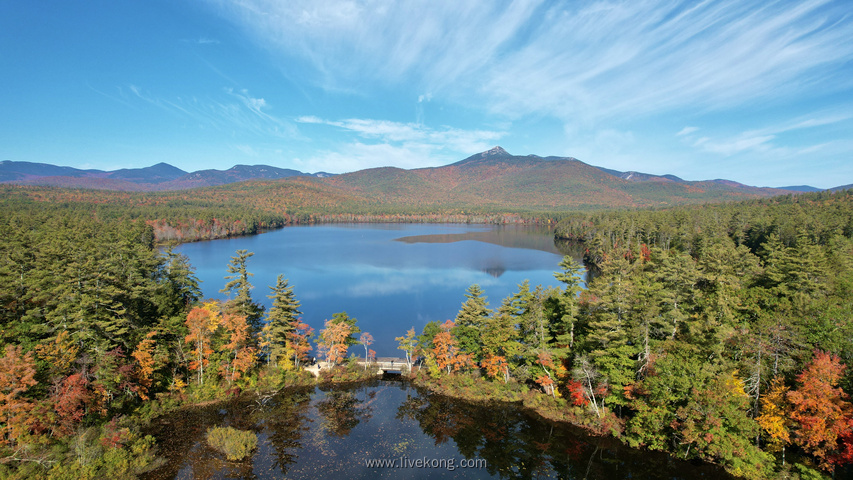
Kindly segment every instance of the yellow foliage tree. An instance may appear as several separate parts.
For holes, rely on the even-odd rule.
[[[768,440],[767,444],[770,451],[781,451],[784,464],[784,450],[786,445],[790,443],[790,427],[791,423],[790,414],[790,410],[786,400],[788,388],[781,377],[776,377],[773,381],[769,393],[761,399],[762,413],[756,420],[768,436]]]
[[[74,344],[67,331],[62,331],[50,342],[36,345],[34,349],[36,355],[49,366],[50,376],[64,376],[69,370],[76,359],[79,351],[78,346]]]
[[[156,368],[156,361],[153,353],[156,342],[153,338],[157,335],[157,331],[151,331],[146,336],[137,346],[131,355],[137,361],[136,372],[137,382],[139,386],[138,395],[144,400],[149,400],[148,392],[152,384],[152,376]]]

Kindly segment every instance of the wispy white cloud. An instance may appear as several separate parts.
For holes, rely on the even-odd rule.
[[[853,119],[853,113],[845,113],[837,110],[821,112],[801,116],[759,129],[753,129],[741,132],[734,135],[718,135],[715,139],[707,135],[698,136],[693,134],[700,130],[696,127],[686,127],[677,134],[686,144],[706,152],[729,156],[745,152],[770,153],[777,156],[800,155],[816,152],[828,144],[824,143],[793,146],[786,145],[785,138],[787,133],[837,124]]]
[[[815,0],[796,3],[731,0],[699,3],[657,0],[578,2],[554,2],[530,1],[481,3],[416,1],[400,3],[340,0],[331,2],[256,0],[212,0],[226,18],[231,19],[283,57],[305,59],[315,68],[311,79],[330,88],[344,88],[354,79],[369,79],[383,84],[410,83],[422,91],[463,102],[477,102],[489,110],[511,116],[528,114],[551,115],[573,122],[644,116],[685,107],[719,109],[821,89],[849,89],[853,80],[838,67],[853,59],[853,27],[845,1]]]
[[[776,137],[772,135],[758,136],[754,135],[744,134],[732,139],[716,140],[712,140],[707,137],[703,137],[694,141],[694,146],[698,147],[708,152],[721,154],[727,156],[748,151],[766,151],[772,148],[771,141]]]
[[[183,39],[182,42],[200,45],[217,45],[221,43],[219,40],[207,37],[200,37],[192,39]]]
[[[122,98],[140,100],[171,113],[176,116],[195,121],[201,128],[213,128],[236,134],[247,133],[263,137],[293,138],[298,136],[295,124],[266,112],[269,106],[263,98],[252,97],[246,89],[236,91],[230,88],[225,88],[226,97],[222,99],[187,97],[167,98],[153,94],[136,85],[131,84],[126,87],[127,92],[120,88]],[[228,101],[229,98],[237,101]]]
[[[413,143],[402,145],[393,145],[386,143],[366,143],[359,141],[355,141],[343,145],[333,150],[319,150],[309,157],[303,158],[297,158],[293,160],[294,167],[302,171],[313,172],[323,171],[333,173],[341,173],[352,172],[369,168],[392,166],[408,169],[443,165],[459,159],[445,154],[436,146],[420,143]]]
[[[335,173],[339,171],[351,171],[362,168],[394,165],[403,168],[440,165],[442,161],[459,159],[446,156],[460,152],[474,152],[488,149],[503,136],[504,132],[484,130],[467,130],[448,127],[433,128],[415,123],[406,123],[369,119],[325,120],[315,116],[305,116],[297,118],[298,123],[325,125],[339,129],[355,136],[361,140],[347,144],[337,152],[326,152],[310,160],[309,164],[315,166],[314,170],[334,169]]]

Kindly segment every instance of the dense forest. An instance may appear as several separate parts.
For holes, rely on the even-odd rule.
[[[379,197],[358,196],[313,183],[302,177],[281,182],[269,181],[250,182],[184,191],[138,193],[97,190],[0,185],[0,209],[35,215],[90,217],[105,221],[142,220],[151,225],[156,243],[187,242],[252,234],[293,224],[341,222],[380,223],[553,223],[566,213],[528,211],[522,208],[498,209],[472,206],[439,208],[425,206],[396,204]]]
[[[815,478],[853,460],[853,405],[849,400],[853,377],[847,368],[853,356],[853,191],[654,211],[642,210],[571,215],[558,225],[558,235],[582,242],[592,279],[583,290],[580,283],[581,268],[567,257],[556,276],[566,287],[555,291],[532,290],[525,284],[495,310],[489,309],[483,292],[474,285],[455,320],[430,324],[417,340],[413,331],[401,339],[401,349],[420,351],[430,377],[424,381],[452,394],[480,388],[470,379],[480,375],[506,387],[485,396],[512,398],[519,385],[535,385],[554,400],[544,406],[545,414],[619,437],[631,445],[718,463],[735,475],[751,478]],[[532,402],[524,403],[542,407],[542,397]]]
[[[621,438],[629,444],[718,463],[744,478],[817,478],[853,460],[853,410],[849,398],[853,295],[853,194],[849,191],[666,210],[628,210],[567,215],[558,226],[558,235],[583,243],[593,279],[582,289],[582,267],[566,257],[555,276],[566,286],[549,290],[522,284],[518,292],[490,310],[484,291],[474,284],[456,318],[397,338],[409,362],[420,366],[415,379],[445,393],[520,401],[550,417],[573,422]],[[4,196],[0,219],[0,354],[0,478],[122,478],[156,466],[156,440],[140,433],[144,421],[180,404],[206,401],[246,391],[274,391],[282,386],[315,381],[300,368],[312,354],[339,366],[326,373],[333,379],[359,378],[346,356],[350,346],[370,359],[372,337],[341,311],[316,334],[299,319],[299,303],[283,275],[268,290],[274,306],[266,312],[251,296],[250,252],[238,251],[223,271],[226,301],[202,300],[192,267],[184,256],[156,249],[155,218],[184,210],[222,224],[217,211],[237,222],[237,206],[245,205],[247,218],[264,213],[248,203],[194,200],[175,206],[152,203],[140,206],[61,199],[75,192],[32,189],[50,200]]]

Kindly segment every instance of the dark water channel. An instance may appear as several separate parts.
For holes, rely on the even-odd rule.
[[[610,438],[591,437],[574,427],[545,421],[513,405],[472,404],[414,388],[405,381],[385,379],[359,385],[286,390],[266,399],[250,398],[179,412],[160,419],[152,426],[169,464],[146,475],[145,479],[211,479],[244,478],[251,479],[498,478],[627,479],[713,479],[730,477],[718,468],[681,461],[662,454],[631,449]],[[255,432],[260,443],[252,458],[234,463],[205,445],[204,435],[208,427],[224,424]],[[385,466],[369,465],[373,460],[393,463]]]

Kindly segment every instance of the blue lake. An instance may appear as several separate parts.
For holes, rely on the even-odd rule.
[[[260,235],[180,245],[175,251],[185,254],[195,268],[205,297],[225,299],[219,291],[224,285],[227,265],[239,248],[254,252],[248,263],[255,300],[269,308],[272,302],[266,298],[280,273],[287,278],[302,306],[303,319],[318,332],[334,313],[344,311],[358,320],[358,327],[374,336],[377,356],[399,356],[394,339],[413,326],[419,334],[428,321],[453,319],[465,298],[465,291],[471,284],[479,284],[488,297],[491,308],[497,308],[503,299],[513,294],[525,279],[532,285],[559,286],[553,275],[567,250],[555,244],[553,234],[549,229],[515,226],[424,224],[335,224],[329,225],[287,227]]]

